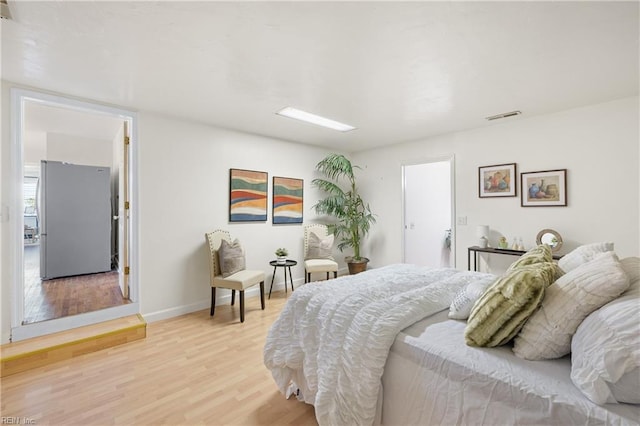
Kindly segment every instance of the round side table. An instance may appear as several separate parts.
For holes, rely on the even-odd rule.
[[[287,291],[287,268],[289,273],[289,280],[291,285],[292,291],[294,291],[293,282],[291,271],[291,267],[297,265],[297,261],[287,259],[284,263],[280,263],[276,260],[269,261],[269,264],[274,267],[268,298],[270,299],[271,294],[274,280],[276,273],[277,267],[284,267],[285,289],[285,294]]]

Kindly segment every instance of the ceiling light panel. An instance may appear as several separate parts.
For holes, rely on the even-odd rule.
[[[328,128],[343,132],[347,132],[356,129],[356,128],[350,125],[346,124],[310,113],[290,107],[286,107],[276,113],[276,114],[306,122]]]

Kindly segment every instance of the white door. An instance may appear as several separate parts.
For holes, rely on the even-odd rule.
[[[404,262],[418,265],[434,267],[448,267],[454,264],[453,246],[451,242],[452,222],[452,199],[452,159],[444,159],[422,164],[408,165],[403,166],[404,212]]]

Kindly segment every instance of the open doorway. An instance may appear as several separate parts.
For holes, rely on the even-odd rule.
[[[405,263],[434,267],[453,267],[455,263],[454,240],[453,236],[452,219],[454,215],[453,178],[453,157],[443,159],[436,159],[420,164],[404,165],[402,170],[403,174],[403,258]]]
[[[135,114],[127,111],[50,95],[14,89],[12,95],[15,124],[14,128],[16,177],[15,188],[17,195],[16,218],[15,295],[12,308],[12,341],[138,313],[137,280],[132,273],[137,254],[134,228],[136,215],[128,207],[135,184],[135,138],[129,137],[129,131],[135,129]]]

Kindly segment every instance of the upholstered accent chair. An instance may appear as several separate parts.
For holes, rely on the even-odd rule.
[[[309,224],[304,227],[304,251],[305,259],[304,263],[305,271],[305,283],[311,282],[311,273],[319,273],[326,272],[327,279],[330,278],[329,274],[333,271],[333,277],[337,278],[338,264],[331,254],[333,243],[333,235],[329,235],[327,226],[322,224]]]
[[[229,232],[222,230],[217,230],[204,234],[209,246],[210,262],[211,307],[210,314],[213,317],[215,310],[216,288],[225,288],[231,290],[231,305],[235,304],[235,292],[239,290],[240,306],[240,320],[244,323],[244,290],[258,284],[260,285],[261,309],[265,309],[264,288],[265,272],[260,270],[248,270],[244,269],[244,259],[242,259],[242,265],[233,270],[229,273],[224,271],[224,258],[221,263],[220,253],[219,253],[224,240],[226,246],[230,245],[235,243],[240,250],[243,258],[245,251],[241,249],[238,241],[232,241]]]

